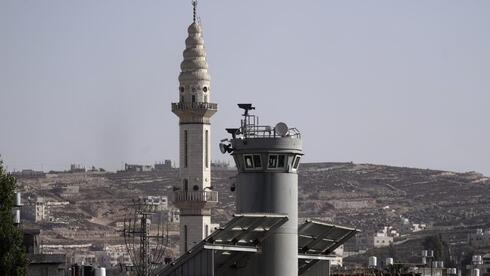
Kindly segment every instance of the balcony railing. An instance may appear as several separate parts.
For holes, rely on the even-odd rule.
[[[175,191],[174,194],[174,201],[179,202],[185,201],[206,202],[218,202],[218,192],[214,191]]]
[[[206,109],[213,110],[217,110],[218,106],[216,103],[198,102],[186,103],[188,102],[180,102],[176,103],[172,103],[172,110],[208,110]]]

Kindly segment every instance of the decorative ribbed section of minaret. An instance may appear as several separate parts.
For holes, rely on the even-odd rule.
[[[202,37],[201,27],[198,23],[194,22],[188,28],[188,36],[185,42],[186,44],[186,48],[183,53],[184,59],[181,64],[181,72],[179,76],[179,80],[182,85],[186,85],[191,84],[197,82],[210,82],[210,77],[208,71],[208,65],[206,59],[206,54],[204,46],[204,41]]]

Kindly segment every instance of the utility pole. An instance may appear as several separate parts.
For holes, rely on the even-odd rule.
[[[167,225],[165,225],[165,230],[161,219],[151,235],[152,223],[151,218],[157,211],[157,206],[149,203],[140,198],[132,201],[132,209],[130,215],[125,219],[123,233],[127,251],[130,256],[134,268],[138,276],[152,276],[163,263],[165,251],[169,242]]]

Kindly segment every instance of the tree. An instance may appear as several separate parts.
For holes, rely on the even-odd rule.
[[[438,235],[430,236],[426,237],[422,244],[425,249],[434,251],[434,260],[439,260],[444,261],[447,265],[450,259],[449,249],[449,245],[442,239],[442,235],[440,234]]]
[[[14,276],[19,275],[25,275],[26,273],[27,260],[21,231],[18,227],[14,225],[14,219],[12,214],[12,210],[16,200],[15,191],[15,186],[16,182],[15,178],[6,172],[3,167],[3,163],[0,159],[0,275],[10,275]]]

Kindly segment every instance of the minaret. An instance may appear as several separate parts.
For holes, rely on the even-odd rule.
[[[193,22],[188,28],[188,36],[185,41],[186,47],[183,53],[184,58],[181,64],[181,72],[179,76],[179,102],[172,104],[172,112],[179,116],[180,164],[180,183],[174,194],[174,205],[180,209],[180,250],[181,254],[190,249],[211,233],[211,208],[217,204],[218,196],[217,192],[212,191],[211,180],[211,153],[210,139],[211,135],[210,118],[217,110],[217,103],[210,103],[211,89],[203,38],[200,24],[196,20],[196,8],[197,2],[193,0]]]

